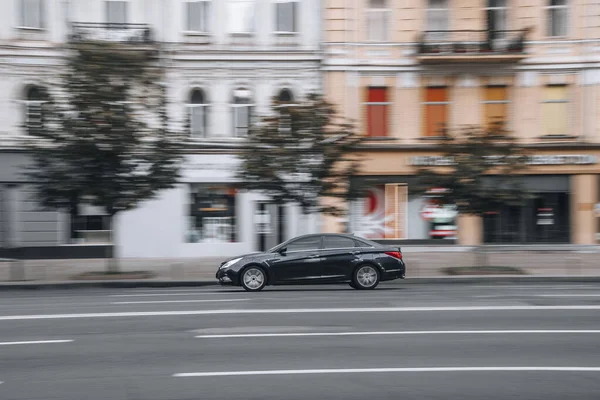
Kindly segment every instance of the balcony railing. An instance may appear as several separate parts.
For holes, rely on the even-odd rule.
[[[149,25],[145,24],[104,23],[71,23],[71,34],[70,39],[74,42],[87,42],[94,41],[139,44],[150,44],[154,43],[152,31]]]
[[[423,32],[417,43],[417,56],[423,60],[440,60],[467,59],[471,60],[482,59],[502,59],[513,61],[523,58],[526,50],[525,40],[529,29],[521,30],[504,30],[500,31],[478,30],[429,31]]]

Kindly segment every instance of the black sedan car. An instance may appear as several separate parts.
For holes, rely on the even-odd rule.
[[[265,252],[255,253],[232,258],[222,263],[215,276],[222,285],[242,286],[246,291],[260,291],[267,285],[294,284],[338,283],[348,282],[355,289],[373,289],[382,281],[405,279],[405,265],[400,248],[382,245],[353,235],[333,234],[310,234],[291,239]]]

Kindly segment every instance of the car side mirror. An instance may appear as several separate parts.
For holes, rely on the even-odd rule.
[[[286,254],[287,250],[287,249],[288,248],[284,247],[280,249],[279,249],[278,253],[283,256]]]

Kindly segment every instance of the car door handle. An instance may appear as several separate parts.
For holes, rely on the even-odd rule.
[[[356,255],[361,254],[361,251],[357,250],[358,251],[352,251],[351,254]]]
[[[314,258],[312,259],[317,258],[321,256],[317,254],[312,254],[314,255],[310,255],[309,258]]]

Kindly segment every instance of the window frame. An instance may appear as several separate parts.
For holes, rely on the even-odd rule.
[[[211,16],[213,8],[212,0],[187,0],[183,3],[185,4],[184,11],[184,27],[185,25],[184,33],[188,34],[201,35],[209,35],[211,32]],[[190,22],[191,15],[190,12],[190,8],[191,4],[197,4],[200,3],[204,4],[203,12],[204,12],[201,16],[205,20],[200,23],[205,25],[204,30],[199,30],[191,29]]]
[[[389,99],[390,88],[386,86],[368,86],[366,93],[366,99],[363,104],[365,108],[367,129],[366,128],[367,137],[371,137],[375,138],[382,137],[389,137],[390,119],[390,110],[393,104]],[[374,106],[385,106],[385,123],[383,135],[372,135],[370,128],[370,120],[369,116],[370,108]],[[385,89],[385,93],[386,101],[380,102],[373,101],[369,101],[369,97],[371,93],[371,89]]]
[[[501,104],[505,104],[505,118],[503,126],[504,128],[508,128],[510,120],[510,104],[512,103],[510,99],[510,85],[487,85],[483,86],[484,94],[481,104],[483,105],[483,111],[484,119],[482,125],[488,129],[491,129],[492,125],[490,122],[485,119],[487,115],[486,105]],[[504,88],[506,92],[505,100],[487,100],[487,90],[491,88]]]
[[[446,126],[445,130],[449,129],[451,115],[450,114],[450,107],[452,103],[450,99],[450,86],[446,85],[436,85],[434,86],[425,86],[423,99],[421,103],[422,109],[424,109],[423,118],[422,128],[423,130],[421,136],[423,138],[446,138],[447,134],[428,135],[426,130],[427,126],[427,112],[428,106],[433,105],[444,105],[446,108],[446,120],[445,122]],[[445,89],[446,93],[446,101],[426,101],[428,89]]]
[[[114,26],[116,27],[126,25],[129,23],[130,5],[130,0],[105,0],[105,16],[104,14],[106,24],[110,26]],[[125,7],[124,8],[125,11],[124,16],[124,22],[112,22],[108,19],[110,18],[109,5],[109,4],[113,3],[123,3]]]
[[[30,134],[31,130],[30,124],[32,111],[33,106],[37,107],[36,113],[38,113],[37,118],[39,120],[40,126],[43,125],[43,119],[42,106],[49,101],[44,99],[46,96],[46,89],[42,86],[35,85],[31,85],[27,87],[25,94],[25,98],[22,102],[25,108],[24,113],[25,130],[27,134]],[[39,99],[31,99],[30,92],[34,89],[38,91],[39,95]]]
[[[300,0],[274,0],[275,27],[274,32],[277,35],[299,35],[299,16]],[[285,4],[288,3],[293,3],[293,30],[279,30],[279,17],[278,8],[280,4]]]
[[[44,10],[45,12],[45,0],[37,0],[39,9],[38,8],[39,16],[39,26],[29,26],[26,22],[26,13],[25,9],[27,8],[25,4],[26,0],[19,0],[20,7],[19,8],[20,13],[19,18],[18,29],[37,31],[42,31],[46,29],[46,22],[44,17],[45,15]]]
[[[194,88],[190,91],[189,102],[185,105],[188,109],[188,113],[190,120],[189,133],[191,138],[205,138],[209,137],[208,131],[209,123],[209,111],[210,103],[206,94],[205,90],[201,88]],[[201,115],[202,119],[202,133],[199,135],[195,135],[193,127],[193,109],[198,109],[196,108],[200,108],[202,113]],[[201,103],[193,103],[193,96],[196,92],[201,93],[203,102]]]
[[[486,14],[486,19],[488,11],[504,11],[504,27],[499,31],[506,31],[510,29],[509,25],[510,21],[510,9],[509,5],[508,0],[504,0],[504,6],[490,6],[489,4],[490,0],[486,0],[486,7],[484,7]],[[503,32],[498,34],[496,29],[497,36],[496,34],[495,39],[503,40],[507,38],[507,32]]]
[[[251,36],[256,34],[257,28],[257,23],[256,19],[257,13],[257,4],[256,0],[229,0],[227,4],[227,12],[229,13],[235,5],[244,3],[251,4],[252,10],[252,20],[250,29],[246,31],[235,29],[236,30],[231,29],[232,19],[228,17],[227,24],[227,34],[234,36]],[[235,11],[239,8],[234,8]]]
[[[569,10],[570,6],[568,0],[564,0],[565,4],[561,5],[551,5],[552,0],[547,0],[547,2],[544,8],[545,8],[546,37],[551,38],[565,38],[569,37],[570,24],[569,22],[570,14]],[[552,32],[554,25],[550,22],[554,20],[554,16],[553,12],[559,11],[560,13],[561,9],[565,14],[565,18],[564,35],[556,35]]]
[[[255,106],[253,95],[251,90],[245,87],[239,87],[233,90],[233,97],[230,106],[232,110],[232,128],[233,137],[238,138],[242,138],[247,137],[250,129],[251,125],[253,110]],[[238,129],[243,127],[238,127],[238,117],[237,110],[240,108],[247,108],[247,123],[246,130],[244,134],[238,134]],[[248,91],[247,103],[238,103],[236,99],[243,98],[235,95],[236,91]]]
[[[367,0],[368,2],[365,11],[365,24],[366,42],[381,43],[391,42],[390,34],[392,22],[392,13],[393,9],[390,5],[390,0],[385,0],[385,8],[375,8],[371,7],[371,0]],[[373,33],[371,25],[375,21],[384,24],[383,34],[384,38],[374,38],[372,34]],[[372,18],[372,15],[381,15],[382,20],[376,21],[376,18]]]
[[[571,109],[572,99],[569,92],[571,87],[569,84],[548,84],[543,86],[544,90],[544,97],[541,102],[543,109],[545,104],[565,104],[565,117],[565,125],[568,130],[569,124],[571,117]],[[564,93],[565,97],[562,99],[554,99],[548,100],[546,94],[546,89],[553,87],[560,87],[564,88]],[[544,130],[543,137],[567,137],[571,136],[567,130],[567,132],[557,134],[549,133],[546,128],[547,121],[544,119],[543,123],[544,125]],[[544,109],[542,112],[544,118],[546,117],[546,113]]]
[[[451,9],[449,4],[449,0],[444,0],[445,4],[445,8],[435,7],[431,7],[431,0],[427,0],[427,6],[425,19],[426,27],[426,31],[446,31],[444,32],[436,32],[430,36],[432,40],[436,40],[443,41],[448,39],[448,31],[450,30],[451,18],[451,14],[450,16]],[[445,25],[444,29],[440,29],[436,27],[431,26],[431,22],[434,20],[430,17],[435,13],[443,13],[445,17]]]

